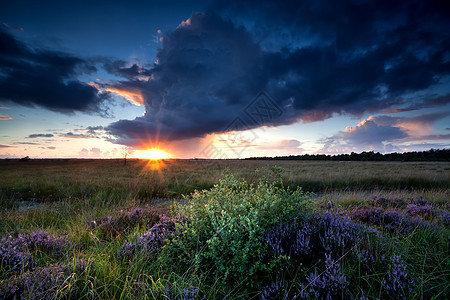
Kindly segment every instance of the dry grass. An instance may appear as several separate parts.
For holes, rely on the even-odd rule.
[[[446,162],[337,162],[315,161],[266,161],[228,160],[224,161],[202,160],[166,160],[157,165],[144,160],[129,160],[126,166],[119,160],[37,160],[26,162],[6,160],[0,162],[0,197],[18,200],[47,201],[90,197],[101,194],[105,197],[134,198],[145,199],[157,197],[179,197],[183,194],[187,194],[197,189],[209,188],[218,181],[224,171],[229,170],[238,177],[242,177],[251,182],[257,182],[261,176],[272,177],[271,167],[278,166],[283,170],[283,185],[294,187],[301,186],[305,191],[314,192],[329,193],[337,191],[400,190],[414,191],[433,190],[447,195],[450,181],[450,163]]]

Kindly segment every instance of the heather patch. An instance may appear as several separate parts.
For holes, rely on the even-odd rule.
[[[394,210],[384,210],[378,207],[372,207],[370,208],[357,208],[346,213],[349,219],[358,221],[362,223],[377,227],[388,233],[400,236],[406,236],[418,230],[438,230],[439,228],[434,224],[425,220],[420,217],[414,216],[407,212]],[[422,208],[426,207],[428,206],[424,206]]]
[[[392,215],[391,219],[397,219],[410,217],[415,222],[422,220],[448,227],[448,213],[449,206],[443,207],[439,207],[434,203],[422,197],[416,197],[408,199],[397,197],[392,197],[388,198],[375,196],[372,200],[367,203],[373,208],[367,211],[367,216],[361,218],[370,218],[369,214],[372,218],[376,218],[377,213],[379,219],[384,212],[389,219],[389,214]],[[369,223],[380,223],[380,221],[368,220]],[[390,222],[392,222],[395,227],[396,220],[384,220]],[[358,219],[362,217],[354,216]],[[360,214],[365,212],[359,211]],[[397,214],[400,216],[393,216]]]
[[[43,252],[50,255],[55,256],[59,256],[64,255],[65,251],[64,250],[74,245],[72,243],[66,236],[59,236],[55,235],[43,230],[39,229],[38,230],[31,232],[27,234],[19,234],[17,240],[19,244],[27,249],[32,252],[36,251]]]
[[[129,260],[133,258],[136,254],[141,253],[148,255],[156,254],[165,245],[166,245],[176,232],[176,224],[177,220],[166,216],[162,215],[157,223],[153,225],[150,229],[141,234],[137,234],[123,244],[120,249],[119,256],[120,260]]]
[[[407,207],[408,205],[425,206],[430,206],[432,205],[430,201],[424,198],[420,197],[416,197],[408,199],[406,199],[399,197],[388,197],[390,198],[374,196],[372,200],[368,202],[370,203],[369,204],[376,207],[380,207],[386,209],[390,208],[399,209],[403,209]]]
[[[66,297],[69,297],[70,294],[75,295],[75,289],[68,289],[67,287],[74,284],[76,276],[81,276],[85,271],[89,265],[86,261],[78,260],[73,265],[59,264],[52,264],[46,267],[42,267],[27,271],[21,274],[14,276],[8,280],[0,281],[0,298],[5,299],[54,299]]]
[[[15,272],[29,269],[35,266],[37,262],[36,254],[44,254],[56,258],[65,255],[67,249],[73,248],[73,243],[65,236],[58,236],[43,230],[39,229],[25,234],[20,234],[15,238],[11,236],[4,238],[0,240],[0,261],[2,269],[11,272]]]
[[[92,228],[97,228],[101,235],[109,239],[118,237],[128,233],[137,227],[151,227],[160,220],[161,210],[147,206],[143,208],[134,208],[126,210],[121,210],[113,215],[100,218],[89,222],[89,226]]]
[[[16,272],[22,270],[28,269],[34,265],[32,256],[28,250],[20,244],[18,239],[15,239],[11,237],[4,238],[0,240],[0,262],[1,270],[8,272]]]
[[[355,281],[360,275],[369,276],[370,285],[379,285],[376,279],[377,275],[387,271],[388,263],[387,259],[394,250],[386,241],[382,233],[372,228],[354,222],[340,215],[329,213],[325,213],[304,218],[295,218],[284,224],[275,226],[267,230],[263,236],[262,243],[267,245],[267,252],[262,257],[265,264],[275,264],[271,275],[276,274],[276,285],[272,279],[261,289],[261,297],[266,298],[270,295],[280,295],[290,290],[289,297],[300,297],[310,299],[332,299],[338,297],[351,298],[355,290],[354,286],[350,287],[350,282]],[[358,264],[358,273],[342,267],[341,263],[346,265],[350,262]],[[348,273],[351,277],[349,280],[344,272]],[[285,282],[289,282],[292,286],[287,286]],[[291,284],[297,281],[297,286]]]
[[[313,215],[303,219],[295,218],[285,224],[281,224],[267,230],[266,231],[262,240],[262,244],[267,244],[269,252],[264,256],[266,260],[279,261],[284,258],[289,261],[294,260],[294,265],[300,264],[309,267],[317,263],[318,260],[325,257],[325,255],[331,255],[336,258],[360,251],[365,244],[363,241],[371,236],[378,236],[378,231],[353,222],[341,216],[329,213],[324,214]]]

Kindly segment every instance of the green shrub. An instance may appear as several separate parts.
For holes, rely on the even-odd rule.
[[[172,260],[186,269],[211,272],[211,280],[233,285],[241,284],[244,288],[248,286],[254,287],[270,274],[271,269],[275,264],[265,263],[260,259],[266,251],[267,245],[262,240],[264,229],[289,220],[301,212],[306,212],[310,206],[308,197],[299,189],[292,191],[279,188],[273,183],[262,181],[255,187],[243,180],[239,180],[230,174],[225,174],[218,184],[209,190],[197,191],[187,198],[188,204],[178,208],[187,216],[187,221],[182,229],[182,233],[178,239],[174,240],[168,249],[168,264]]]

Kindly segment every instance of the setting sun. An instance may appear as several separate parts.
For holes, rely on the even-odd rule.
[[[155,148],[150,149],[145,151],[143,151],[142,155],[139,156],[144,159],[155,160],[166,159],[170,158],[170,154],[162,150]]]

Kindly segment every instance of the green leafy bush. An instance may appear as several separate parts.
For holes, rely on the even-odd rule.
[[[187,198],[188,204],[179,208],[187,216],[187,221],[182,229],[182,234],[171,245],[168,250],[169,262],[171,258],[185,267],[201,271],[210,271],[214,281],[220,280],[225,284],[229,283],[234,285],[238,283],[244,286],[254,286],[261,282],[263,277],[267,277],[275,264],[264,262],[261,258],[266,251],[267,244],[262,242],[264,230],[282,222],[286,222],[301,212],[305,213],[309,208],[309,197],[299,189],[293,191],[285,190],[265,180],[254,186],[243,180],[239,180],[230,174],[225,174],[218,184],[209,190],[197,191]]]

